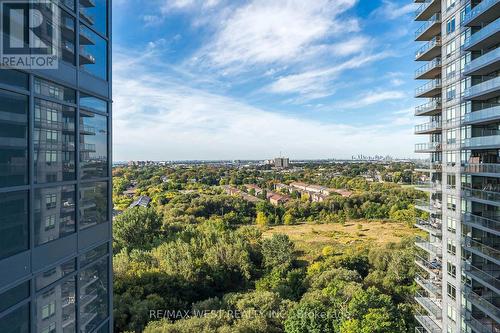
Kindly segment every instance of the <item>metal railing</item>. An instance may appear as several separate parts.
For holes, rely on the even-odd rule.
[[[464,213],[463,215],[463,219],[464,223],[469,224],[479,225],[484,227],[485,228],[490,229],[496,231],[500,233],[500,221],[493,220],[493,219],[468,213]]]
[[[463,148],[479,148],[483,147],[496,146],[500,145],[500,135],[490,135],[488,136],[482,136],[462,139],[462,143],[461,143]]]
[[[498,163],[466,163],[462,168],[462,172],[465,173],[483,173],[496,174],[500,173],[500,164]]]
[[[418,115],[416,116],[423,114],[432,110],[439,109],[442,107],[442,102],[441,98],[436,98],[432,100],[415,108],[415,115]]]
[[[440,23],[441,21],[441,15],[440,13],[436,13],[418,29],[415,33],[415,38],[419,37],[422,34],[432,25],[436,23]]]
[[[496,277],[486,272],[479,268],[478,268],[467,262],[464,262],[464,269],[466,274],[469,275],[477,280],[481,282],[482,281],[485,283],[490,284],[490,285],[498,290],[500,290],[500,280]],[[496,271],[497,275],[500,273],[500,271]]]
[[[442,83],[441,79],[435,79],[431,80],[425,84],[415,89],[415,95],[418,96],[423,94],[434,89],[441,88],[442,84]]]
[[[433,2],[437,1],[441,1],[439,0],[427,0],[421,4],[416,10],[415,13],[415,17],[417,17],[430,6]]]
[[[415,133],[438,130],[442,128],[442,124],[441,121],[432,121],[430,122],[418,125],[415,126]]]
[[[429,252],[438,256],[442,256],[442,251],[441,244],[439,243],[432,243],[419,237],[416,237],[415,244],[419,247]]]
[[[417,59],[426,53],[431,49],[438,46],[440,47],[441,45],[441,38],[437,36],[425,44],[419,49],[416,52],[415,56]]]
[[[484,309],[488,312],[495,316],[496,318],[500,318],[500,309],[493,304],[492,305],[491,300],[490,300],[480,295],[473,291],[471,287],[467,285],[463,285],[464,296],[477,306],[480,308]]]
[[[415,225],[421,229],[425,230],[426,231],[431,232],[435,234],[441,234],[442,232],[442,223],[441,221],[437,219],[434,221],[425,220],[418,218],[417,219]]]
[[[422,314],[418,311],[416,311],[415,316],[418,322],[422,324],[426,330],[426,332],[435,333],[442,333],[442,331],[439,325],[429,316],[424,315]]]
[[[467,249],[472,249],[477,251],[484,255],[485,255],[497,261],[500,260],[500,251],[492,247],[479,242],[467,236],[463,237],[462,238],[462,245]]]
[[[464,72],[468,72],[475,68],[479,68],[491,62],[500,57],[500,48],[497,48],[485,54],[484,54],[468,63],[464,65]]]
[[[474,112],[470,112],[465,114],[463,120],[466,123],[480,121],[485,120],[489,120],[497,118],[500,118],[500,105],[495,104],[491,104],[491,106]]]
[[[492,5],[499,2],[500,0],[482,0],[481,3],[480,3],[470,10],[465,16],[462,23],[465,24],[473,18],[489,9]]]
[[[488,80],[478,84],[472,86],[466,89],[465,90],[463,94],[465,98],[469,98],[476,95],[480,95],[481,94],[489,91],[495,89],[495,88],[500,89],[500,77],[495,77],[495,78]]]
[[[442,145],[440,142],[430,142],[428,143],[420,143],[415,145],[415,152],[423,152],[436,151],[441,149]]]
[[[479,42],[485,38],[496,32],[500,29],[500,18],[499,18],[484,27],[480,30],[465,39],[463,46],[464,50]]]
[[[427,279],[423,277],[416,273],[415,277],[415,281],[421,286],[425,289],[432,293],[436,295],[441,295],[441,281],[434,281]]]
[[[441,66],[442,64],[441,58],[435,58],[419,68],[415,71],[415,77],[418,77],[427,72],[433,69]]]
[[[432,260],[434,261],[430,261],[421,257],[417,255],[415,257],[415,262],[427,271],[432,274],[436,276],[440,276],[442,268],[442,263],[437,259]]]

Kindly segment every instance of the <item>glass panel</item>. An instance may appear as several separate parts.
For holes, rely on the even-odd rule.
[[[80,65],[85,71],[102,79],[107,81],[107,42],[102,38],[88,28],[80,24],[80,53],[79,57]]]
[[[54,83],[37,78],[35,78],[34,86],[35,90],[35,93],[44,96],[56,99],[62,101],[75,104],[76,102],[76,94],[75,90],[68,88],[62,86]]]
[[[11,307],[28,298],[30,294],[30,287],[29,282],[25,282],[1,294],[0,295],[0,313]]]
[[[107,318],[108,314],[108,259],[104,258],[89,268],[82,270],[79,276],[79,298],[80,320],[80,332],[84,333],[93,331],[95,329]]]
[[[47,101],[36,99],[35,102],[34,159],[35,175],[35,182],[42,183],[75,180],[75,108]]]
[[[100,328],[95,332],[97,333],[108,333],[109,331],[109,322],[108,322],[105,324]]]
[[[82,255],[80,259],[80,267],[83,267],[100,258],[108,253],[108,243],[106,243],[95,248]]]
[[[46,271],[36,276],[36,281],[35,279],[36,286],[36,290],[39,290],[53,283],[62,278],[68,274],[74,272],[76,269],[76,259],[72,259],[64,263]]]
[[[0,194],[0,259],[8,257],[21,252],[29,248],[28,241],[28,191],[19,191]]]
[[[61,2],[64,6],[73,11],[75,10],[75,1],[73,0],[62,0]]]
[[[29,303],[19,308],[12,312],[1,318],[0,319],[0,332],[5,333],[30,333],[30,322],[29,307]]]
[[[60,21],[61,37],[60,41],[61,43],[60,47],[61,51],[61,55],[60,58],[64,61],[69,63],[75,66],[75,28],[76,26],[74,18],[64,11],[61,11],[61,23]]]
[[[28,90],[28,75],[17,71],[5,69],[2,68],[2,74],[0,77],[0,83]]]
[[[107,0],[80,0],[80,17],[81,21],[93,27],[97,31],[106,36],[107,34]]]
[[[107,117],[89,112],[81,111],[80,114],[80,159],[81,179],[102,178],[108,176],[108,156],[107,158],[108,146]]]
[[[0,187],[24,185],[28,183],[27,152],[28,142],[27,138],[28,134],[28,97],[0,90]]]
[[[36,311],[35,315],[36,321],[36,333],[54,333],[59,332],[64,333],[75,332],[75,278],[73,277],[36,296]]]
[[[75,232],[75,218],[76,214],[75,210],[76,194],[74,186],[55,187],[38,189],[35,192],[34,208],[35,212],[34,216],[35,224],[35,242],[37,246],[65,236]]]
[[[80,96],[80,107],[86,109],[86,110],[104,112],[102,113],[107,113],[107,102],[101,99],[88,95],[81,93]]]
[[[95,182],[97,183],[82,184],[80,188],[80,200],[79,204],[80,214],[80,230],[97,224],[106,222],[108,217],[108,195],[107,197],[108,186],[108,182]]]

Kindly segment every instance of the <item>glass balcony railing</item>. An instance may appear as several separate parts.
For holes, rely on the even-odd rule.
[[[474,291],[469,286],[465,285],[463,285],[464,296],[471,301],[474,305],[478,307],[487,313],[493,316],[493,317],[500,318],[500,309],[493,304],[492,304],[490,299],[484,297],[478,294]]]
[[[436,235],[441,235],[442,233],[442,224],[441,220],[437,219],[431,220],[425,220],[418,218],[415,224],[415,226],[422,230],[429,232]]]
[[[493,219],[468,213],[464,213],[463,216],[463,220],[465,224],[478,226],[500,233],[500,221],[497,221]]]
[[[415,55],[416,59],[420,58],[423,55],[427,53],[427,52],[435,47],[441,47],[441,38],[436,36],[431,40],[425,44],[418,50],[417,50]]]
[[[467,163],[462,167],[462,171],[463,173],[474,174],[479,174],[483,173],[492,174],[499,174],[500,172],[500,164],[496,163],[481,163],[477,164],[471,163]]]
[[[475,123],[483,121],[488,121],[500,118],[500,105],[496,104],[491,104],[491,106],[478,111],[467,113],[465,114],[463,119],[463,123]]]
[[[500,48],[496,48],[496,49],[489,52],[477,58],[466,64],[465,64],[464,68],[464,72],[467,73],[481,68],[487,65],[496,61],[500,58]]]
[[[465,273],[473,278],[482,284],[486,284],[496,289],[496,290],[500,290],[500,280],[496,277],[491,274],[495,274],[498,276],[499,271],[497,271],[490,273],[486,272],[483,270],[479,268],[474,266],[467,262],[464,262],[464,269]]]
[[[416,320],[424,327],[426,331],[424,332],[429,333],[442,333],[442,330],[440,326],[429,316],[424,315],[417,311],[415,315]]]
[[[415,33],[415,38],[419,37],[421,35],[431,26],[436,23],[440,23],[441,21],[441,15],[440,13],[436,13],[418,29]]]
[[[428,311],[434,318],[438,319],[442,318],[441,300],[436,298],[425,297],[418,292],[416,292],[415,299],[418,303]]]
[[[431,122],[430,122],[418,125],[415,126],[415,133],[424,133],[426,132],[439,130],[442,128],[442,124],[441,121],[433,121]]]
[[[424,85],[420,87],[416,88],[415,93],[416,96],[419,96],[434,89],[436,89],[441,88],[442,84],[441,79],[435,79],[430,81]]]
[[[441,212],[441,204],[437,204],[435,203],[431,204],[428,200],[419,200],[415,201],[415,208],[424,211],[434,214],[440,214]]]
[[[480,3],[473,8],[466,14],[462,23],[465,25],[466,24],[471,20],[479,15],[483,13],[496,3],[500,2],[500,0],[482,0]]]
[[[463,46],[464,49],[467,49],[473,46],[486,38],[499,31],[500,27],[500,18],[499,18],[487,25],[483,28],[465,39]]]
[[[417,17],[421,15],[430,5],[436,1],[441,1],[439,0],[427,0],[421,4],[417,9],[415,12],[415,17]]]
[[[436,68],[440,67],[442,64],[441,58],[435,58],[419,68],[415,71],[415,76],[416,78],[433,69]]]
[[[485,201],[495,202],[495,204],[500,204],[500,192],[491,191],[483,189],[476,189],[467,187],[463,187],[462,190],[463,196],[467,198],[473,199],[477,199]]]
[[[415,244],[422,249],[426,250],[428,252],[437,256],[441,256],[442,255],[442,251],[441,244],[439,243],[432,243],[426,240],[419,237],[416,237]]]
[[[437,279],[429,279],[425,278],[418,274],[416,274],[415,279],[416,282],[423,288],[429,292],[433,294],[438,296],[441,295],[441,281]]]
[[[437,278],[439,278],[442,269],[442,265],[441,261],[437,259],[437,258],[430,261],[421,257],[417,255],[415,257],[415,263],[423,269]]]
[[[442,106],[442,102],[441,98],[435,98],[428,102],[415,108],[415,114],[416,116],[425,114],[428,112],[435,110],[441,109]]]
[[[483,136],[471,138],[467,138],[462,140],[462,148],[480,148],[493,147],[500,146],[500,135],[492,135],[488,136]]]
[[[484,244],[467,236],[464,237],[462,237],[462,244],[465,249],[475,251],[475,253],[481,253],[477,255],[479,255],[486,256],[496,261],[500,261],[500,251],[490,246]]]
[[[439,142],[430,142],[428,143],[420,143],[415,145],[415,152],[428,152],[437,151],[441,149],[441,143]]]
[[[498,89],[500,89],[500,77],[496,77],[496,78],[488,80],[465,89],[464,94],[463,94],[465,98],[470,98],[475,96],[479,96],[483,94],[487,93],[490,91],[494,91]]]

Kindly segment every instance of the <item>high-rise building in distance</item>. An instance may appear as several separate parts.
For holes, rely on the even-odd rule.
[[[38,32],[57,32],[58,68],[25,70],[0,68],[0,332],[33,333],[112,332],[111,208],[111,0],[61,0],[57,2],[44,1],[47,12],[58,13],[50,19],[44,18]],[[9,39],[8,29],[2,37]],[[9,15],[4,9],[2,15]]]
[[[429,194],[429,199],[416,203],[416,208],[427,213],[428,218],[418,220],[415,225],[429,234],[425,238],[417,240],[416,245],[419,252],[416,259],[418,270],[416,281],[420,288],[415,298],[419,308],[416,318],[421,326],[417,328],[417,332],[443,333],[489,333],[500,332],[500,79],[500,0],[414,0],[418,5],[415,15],[421,25],[415,34],[415,40],[424,43],[416,53],[416,60],[424,64],[415,72],[415,79],[427,81],[416,90],[416,97],[428,99],[415,109],[415,115],[426,117],[428,121],[415,127],[415,134],[430,136],[428,142],[416,144],[416,152],[430,154],[430,163],[423,171],[428,174],[428,180],[417,186]]]

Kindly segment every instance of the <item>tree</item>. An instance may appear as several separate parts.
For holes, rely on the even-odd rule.
[[[264,212],[257,212],[256,223],[258,226],[265,227],[269,225],[269,221],[267,217]]]
[[[285,225],[294,225],[296,223],[295,218],[291,213],[288,212],[284,214],[283,220]]]
[[[149,249],[153,247],[156,242],[161,236],[162,217],[152,208],[135,207],[127,210],[122,214],[117,216],[113,224],[114,228],[113,232],[114,240],[114,248],[117,253],[123,248],[134,249]]]
[[[262,251],[264,263],[264,266],[269,269],[280,267],[285,269],[289,269],[292,265],[294,258],[294,243],[290,240],[288,236],[284,234],[275,234],[270,238],[265,239],[262,243]]]

